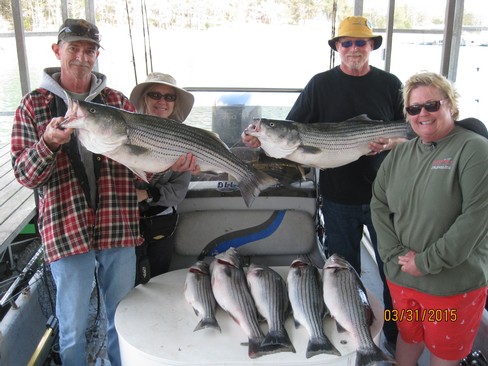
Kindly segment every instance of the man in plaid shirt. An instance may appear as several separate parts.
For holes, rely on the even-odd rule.
[[[60,347],[62,363],[69,366],[86,365],[85,341],[85,331],[87,327],[90,298],[95,272],[106,309],[108,324],[108,356],[112,365],[120,365],[120,351],[114,323],[115,310],[121,300],[133,287],[135,276],[135,260],[134,247],[142,242],[139,232],[139,212],[133,174],[124,166],[104,156],[92,154],[81,145],[72,129],[62,129],[58,127],[66,112],[68,97],[105,104],[131,111],[136,110],[123,94],[106,86],[106,76],[92,70],[99,54],[100,36],[96,26],[82,19],[67,19],[60,28],[57,43],[52,45],[52,50],[62,66],[45,69],[41,86],[23,97],[15,114],[11,142],[12,165],[16,178],[22,185],[36,190],[38,197],[38,224],[46,261],[50,263],[57,289],[56,312],[59,322]]]

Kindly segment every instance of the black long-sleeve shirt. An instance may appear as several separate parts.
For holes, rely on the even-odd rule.
[[[402,83],[396,76],[374,67],[365,76],[359,77],[347,75],[338,66],[332,69],[316,75],[310,80],[288,114],[287,119],[303,123],[330,122],[340,122],[365,113],[372,120],[392,121],[404,119],[403,110]],[[369,204],[371,197],[372,185],[379,167],[387,153],[383,153],[372,156],[363,156],[356,161],[340,167],[320,171],[320,190],[323,197],[338,203],[349,204]]]

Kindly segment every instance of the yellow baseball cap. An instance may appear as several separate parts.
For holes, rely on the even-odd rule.
[[[378,35],[374,35],[372,32],[372,26],[368,19],[364,17],[360,16],[351,16],[346,18],[340,23],[336,37],[328,41],[329,46],[334,50],[337,51],[336,47],[336,43],[340,37],[345,37],[368,38],[372,38],[374,41],[374,50],[378,49],[382,43],[382,36]]]

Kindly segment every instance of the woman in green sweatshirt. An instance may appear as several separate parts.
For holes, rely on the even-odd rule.
[[[486,302],[488,274],[488,140],[485,126],[477,119],[458,120],[458,96],[452,85],[442,76],[428,71],[413,75],[404,85],[404,103],[407,118],[418,137],[397,146],[382,163],[374,184],[371,205],[373,222],[378,236],[378,246],[391,293],[395,310],[384,316],[397,321],[400,334],[397,342],[396,359],[400,365],[415,365],[426,345],[431,354],[431,365],[459,365],[459,361],[470,352]]]

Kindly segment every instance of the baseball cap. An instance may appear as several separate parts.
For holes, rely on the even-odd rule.
[[[101,47],[100,43],[101,37],[98,28],[93,24],[83,19],[75,19],[67,18],[64,22],[59,29],[58,34],[58,43],[61,41],[71,42],[78,41],[86,41],[94,43],[99,47]]]

